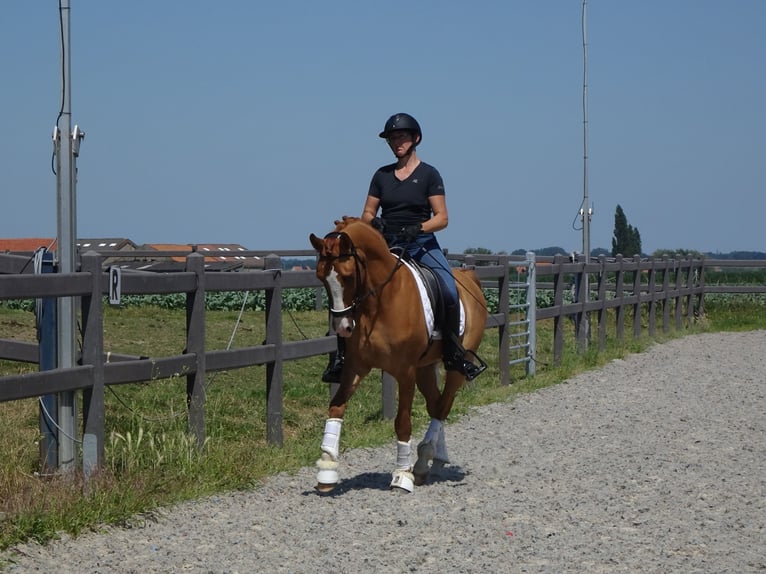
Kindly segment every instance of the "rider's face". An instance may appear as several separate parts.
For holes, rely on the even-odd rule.
[[[392,150],[397,157],[401,157],[410,152],[415,142],[415,136],[410,132],[401,130],[403,131],[394,131],[389,134],[387,141]]]

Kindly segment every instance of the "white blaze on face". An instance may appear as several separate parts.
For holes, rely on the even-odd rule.
[[[343,296],[343,287],[341,282],[335,269],[331,269],[326,279],[330,294],[332,299],[331,304],[332,309],[340,310],[346,307]],[[349,337],[354,326],[353,320],[348,316],[342,317],[332,317],[333,328],[339,336],[345,337]]]

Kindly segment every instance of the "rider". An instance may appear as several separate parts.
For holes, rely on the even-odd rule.
[[[422,130],[414,117],[404,112],[390,116],[379,136],[387,141],[396,158],[396,162],[379,168],[373,176],[361,218],[381,231],[390,247],[402,247],[411,258],[432,269],[439,280],[445,309],[445,315],[442,328],[443,359],[446,370],[457,370],[471,381],[483,371],[464,357],[465,351],[459,341],[460,308],[456,284],[447,260],[434,233],[448,227],[448,217],[443,180],[437,169],[419,159],[415,150],[422,140]],[[338,337],[338,351],[331,359],[321,379],[327,382],[338,382],[343,363],[344,340]],[[378,208],[382,210],[381,217],[377,217]]]

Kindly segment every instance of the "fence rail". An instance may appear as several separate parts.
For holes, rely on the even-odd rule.
[[[267,438],[273,444],[282,444],[282,363],[328,353],[336,349],[334,335],[294,342],[282,341],[282,296],[284,289],[321,287],[312,270],[282,270],[279,255],[265,255],[263,269],[238,272],[206,272],[202,253],[186,254],[185,271],[172,273],[128,272],[121,274],[121,292],[126,295],[186,293],[187,345],[183,355],[147,358],[104,353],[102,304],[109,291],[109,272],[102,267],[103,259],[117,254],[91,251],[81,256],[81,272],[64,274],[34,274],[27,257],[0,256],[0,299],[77,297],[81,299],[83,353],[80,366],[0,377],[0,402],[78,390],[83,390],[83,428],[89,444],[94,445],[86,469],[104,463],[104,386],[148,381],[186,375],[190,430],[201,444],[205,437],[205,383],[206,373],[266,364]],[[488,317],[486,328],[498,328],[500,383],[510,384],[511,349],[520,349],[527,363],[534,354],[536,321],[554,320],[554,362],[560,362],[564,347],[564,329],[568,321],[575,323],[578,345],[596,339],[600,349],[605,346],[608,311],[614,311],[617,337],[622,339],[627,324],[632,320],[632,336],[639,337],[642,331],[642,309],[647,313],[649,336],[655,335],[658,317],[663,330],[680,329],[698,313],[704,312],[704,293],[765,293],[766,285],[743,288],[704,285],[705,268],[764,268],[766,262],[621,258],[602,258],[586,263],[561,256],[538,259],[504,255],[449,255],[450,259],[473,267],[486,290],[497,289],[497,308]],[[258,291],[265,291],[266,338],[263,345],[223,350],[207,350],[205,342],[205,293],[215,291]],[[0,359],[33,363],[40,361],[38,344],[0,339]],[[552,305],[536,308],[534,295],[524,303],[512,303],[511,293],[524,289],[552,292]],[[314,252],[292,251],[286,253],[292,257]],[[520,313],[527,317],[513,320]],[[580,293],[572,300],[571,292]]]

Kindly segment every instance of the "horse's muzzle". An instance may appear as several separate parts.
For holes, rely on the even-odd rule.
[[[345,315],[337,317],[333,316],[332,322],[333,324],[333,329],[338,336],[343,337],[350,337],[355,325],[354,319],[349,315]]]

